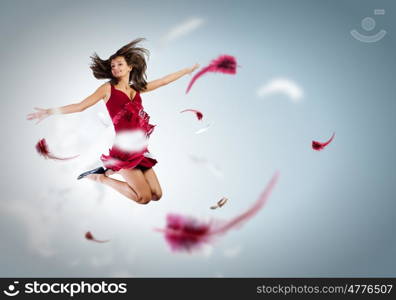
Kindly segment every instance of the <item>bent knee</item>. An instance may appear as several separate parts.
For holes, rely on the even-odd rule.
[[[152,194],[152,200],[157,201],[161,199],[162,197],[162,192],[160,191],[153,191]]]
[[[152,197],[152,195],[147,193],[148,194],[142,194],[138,195],[138,197],[137,202],[141,204],[147,204],[151,201]]]

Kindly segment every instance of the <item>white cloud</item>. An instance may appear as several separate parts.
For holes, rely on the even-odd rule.
[[[119,270],[114,272],[113,272],[109,274],[109,277],[114,278],[126,278],[137,277],[133,275],[126,270]]]
[[[122,150],[128,152],[139,152],[141,151],[148,146],[148,139],[146,136],[144,131],[140,129],[135,129],[131,130],[126,130],[121,132],[117,132],[114,144],[115,145]]]
[[[199,163],[205,165],[209,170],[212,174],[218,178],[223,178],[224,176],[224,175],[221,169],[216,165],[206,159],[207,158],[197,156],[193,154],[189,154],[190,158],[196,163]]]
[[[35,253],[45,257],[53,256],[55,252],[51,244],[51,238],[54,232],[54,213],[44,212],[35,205],[25,202],[14,201],[16,202],[2,203],[0,201],[0,212],[13,217],[24,225],[27,235],[27,239],[28,247]]]
[[[104,114],[104,113],[100,111],[100,112],[97,113],[97,115],[100,121],[106,128],[110,126],[112,123],[112,121],[109,115],[108,114]]]
[[[204,24],[204,20],[202,18],[192,17],[175,26],[168,31],[162,38],[162,42],[165,43],[175,40],[183,36],[187,35],[203,25]]]
[[[303,95],[303,91],[301,87],[295,82],[289,79],[285,78],[276,78],[271,80],[267,83],[259,87],[257,93],[259,97],[263,97],[269,95],[277,93],[283,93],[287,95],[294,102],[298,102],[302,99]]]
[[[207,124],[203,127],[195,132],[195,134],[200,134],[206,131],[210,128],[213,123],[214,122],[210,123]]]
[[[110,252],[110,254],[98,257],[99,256],[92,256],[90,259],[90,263],[92,267],[98,268],[111,265],[113,262],[113,257]]]
[[[203,244],[205,245],[201,245],[200,251],[198,253],[202,255],[203,257],[208,258],[212,256],[214,250],[213,245],[207,244]]]
[[[224,250],[224,256],[228,258],[233,258],[237,257],[241,253],[242,247],[240,245],[230,248],[228,248]]]

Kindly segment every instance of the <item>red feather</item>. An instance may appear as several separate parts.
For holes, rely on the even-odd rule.
[[[68,160],[73,159],[79,156],[80,155],[76,155],[71,157],[61,158],[54,155],[50,152],[47,144],[45,139],[43,138],[40,140],[39,140],[35,147],[36,147],[37,152],[45,158],[47,159],[62,160]]]
[[[316,141],[312,141],[312,148],[317,151],[323,150],[334,138],[335,137],[335,133],[333,133],[333,134],[329,140],[323,143]]]
[[[278,179],[278,172],[273,175],[272,178],[253,206],[245,212],[227,222],[212,221],[206,222],[200,221],[194,218],[175,214],[169,214],[167,217],[167,225],[165,229],[157,229],[155,230],[163,233],[167,242],[173,251],[185,251],[190,252],[193,250],[199,249],[204,243],[208,243],[215,237],[225,233],[241,224],[251,218],[261,209],[268,199]]]
[[[193,112],[195,113],[198,120],[200,120],[204,117],[203,116],[202,112],[199,111],[194,109],[187,109],[180,112],[181,113],[186,112],[188,111]]]
[[[220,56],[216,59],[212,61],[210,65],[212,68],[211,72],[220,72],[228,74],[236,74],[237,63],[235,57],[228,55],[223,55],[221,56]]]
[[[236,74],[237,62],[235,58],[235,57],[228,55],[221,55],[216,59],[212,60],[212,61],[209,65],[205,67],[196,74],[194,76],[191,80],[187,88],[186,93],[187,94],[190,90],[192,86],[198,78],[208,72],[219,72],[227,74]]]
[[[85,237],[88,241],[89,240],[99,243],[105,243],[109,241],[107,240],[99,240],[95,239],[90,231],[88,231],[87,233],[86,231]]]
[[[210,241],[210,225],[206,223],[197,220],[191,217],[187,217],[175,214],[167,214],[167,225],[166,229],[157,229],[157,231],[165,233],[163,234],[167,242],[173,251],[185,251],[190,252],[191,250],[198,249],[202,244]]]

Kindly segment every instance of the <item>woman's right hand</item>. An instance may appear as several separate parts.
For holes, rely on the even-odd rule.
[[[200,65],[196,63],[196,64],[189,68],[188,67],[188,71],[187,74],[191,74],[193,72],[198,68],[200,67]]]
[[[36,111],[38,112],[31,113],[27,115],[27,120],[32,120],[37,119],[36,125],[37,124],[44,119],[50,115],[50,109],[44,109],[35,107],[34,109],[38,110]]]

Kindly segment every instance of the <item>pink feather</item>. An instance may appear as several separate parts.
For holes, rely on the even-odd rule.
[[[85,237],[88,241],[89,240],[99,243],[105,243],[109,241],[110,240],[99,240],[95,239],[91,232],[89,230],[87,233],[86,231]]]
[[[214,220],[207,222],[200,221],[192,217],[187,217],[175,214],[168,214],[167,219],[167,225],[165,229],[157,229],[155,230],[164,233],[165,238],[170,247],[174,251],[185,251],[190,252],[193,250],[199,249],[203,244],[211,242],[213,238],[229,231],[229,230],[238,226],[252,217],[262,208],[267,201],[277,181],[279,176],[277,171],[252,207],[240,215],[226,222],[222,222]]]
[[[195,113],[198,120],[200,120],[204,117],[203,116],[202,112],[199,111],[194,109],[187,109],[180,112],[181,113],[186,112],[191,111],[189,112],[193,112]]]
[[[334,138],[335,137],[335,133],[333,133],[333,134],[329,140],[323,143],[316,141],[312,141],[312,148],[317,151],[323,150]]]
[[[164,233],[165,238],[167,242],[170,246],[173,251],[185,251],[190,252],[191,250],[198,249],[204,243],[209,242],[210,238],[210,225],[206,223],[199,221],[195,218],[183,216],[176,214],[167,214],[167,225],[166,229],[157,229],[157,231]]]
[[[45,138],[41,138],[43,139],[39,140],[35,147],[36,147],[37,152],[45,158],[47,159],[62,160],[68,160],[73,159],[79,156],[80,155],[76,155],[71,157],[61,158],[54,155],[50,152],[47,144]]]
[[[240,215],[234,218],[227,222],[223,225],[211,231],[211,234],[221,234],[225,233],[232,228],[240,225],[255,215],[264,205],[267,201],[277,181],[279,176],[279,172],[276,172],[266,187],[260,195],[256,202],[251,206],[252,207]]]
[[[187,88],[186,93],[187,94],[190,90],[195,81],[203,75],[208,72],[220,72],[226,74],[236,74],[237,62],[235,58],[235,57],[228,55],[221,55],[216,59],[212,60],[212,62],[207,66],[201,69],[198,73],[194,75],[189,84]]]

